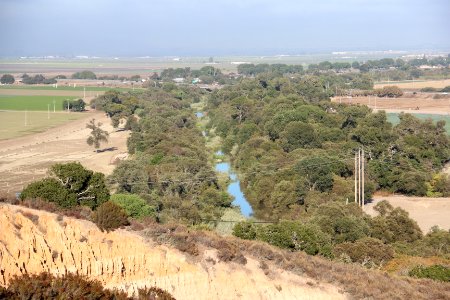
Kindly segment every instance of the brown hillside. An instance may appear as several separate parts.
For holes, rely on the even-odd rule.
[[[234,238],[222,238],[210,232],[192,231],[180,226],[163,226],[154,224],[138,232],[123,230],[108,233],[102,232],[91,222],[64,217],[52,213],[4,204],[0,208],[0,285],[7,285],[11,276],[25,272],[32,273],[48,271],[54,274],[62,274],[66,272],[77,272],[99,280],[108,288],[120,288],[132,294],[140,287],[158,286],[168,291],[178,299],[375,299],[450,299],[450,285],[429,280],[403,279],[392,277],[379,271],[367,270],[358,266],[338,263],[304,254],[285,251],[257,242],[244,241]]]

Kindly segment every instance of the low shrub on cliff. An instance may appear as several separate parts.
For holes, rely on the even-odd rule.
[[[126,212],[119,206],[111,201],[107,201],[98,207],[96,211],[93,212],[92,216],[92,220],[102,231],[107,230],[105,231],[110,231],[129,224]]]
[[[433,265],[428,267],[422,266],[417,266],[410,271],[409,274],[410,276],[420,278],[427,278],[446,282],[450,282],[450,268],[440,265]]]
[[[169,293],[168,292],[157,287],[150,287],[152,288],[143,289],[139,289],[138,292],[138,299],[141,300],[175,300],[175,298]]]
[[[367,267],[376,267],[381,265],[392,259],[394,255],[394,251],[392,247],[375,238],[362,238],[353,243],[347,242],[342,243],[335,246],[333,252],[335,257],[341,257],[344,255],[349,257],[352,262],[362,263],[361,264]]]
[[[173,296],[166,291],[156,287],[147,288],[143,289],[139,289],[137,298],[130,297],[124,292],[116,290],[109,290],[104,288],[99,281],[90,279],[76,274],[69,273],[60,277],[56,277],[49,273],[45,272],[37,275],[32,275],[26,274],[14,277],[10,282],[8,288],[0,287],[0,299],[39,299],[43,300],[58,299],[83,299],[98,300],[103,299],[126,300],[138,299],[139,300],[176,300]]]
[[[19,277],[14,277],[6,290],[7,299],[93,299],[129,299],[127,295],[123,292],[117,291],[112,291],[104,289],[100,282],[95,280],[90,280],[82,276],[70,273],[61,277],[56,277],[48,273],[43,273],[36,275],[31,275],[25,274]]]

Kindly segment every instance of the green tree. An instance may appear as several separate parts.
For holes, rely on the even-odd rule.
[[[62,105],[63,109],[64,110],[68,109],[71,111],[77,112],[81,112],[85,110],[86,103],[81,99],[77,99],[79,100],[64,100]]]
[[[94,145],[95,148],[97,152],[100,145],[103,142],[107,143],[108,141],[109,133],[101,128],[102,124],[101,122],[95,123],[95,119],[93,119],[85,126],[89,129],[91,129],[91,131],[90,135],[87,140],[87,144],[90,146]]]
[[[0,79],[0,83],[5,84],[13,84],[15,81],[14,76],[13,76],[10,74],[4,74]]]
[[[54,202],[63,207],[71,207],[77,205],[84,205],[94,209],[99,205],[109,199],[109,193],[105,183],[105,179],[104,174],[85,169],[80,163],[55,164],[51,168],[50,173],[52,177],[48,178],[32,183],[25,188],[21,194],[21,199],[32,198],[41,198],[50,202]]]
[[[94,72],[86,70],[83,71],[74,73],[71,77],[74,79],[96,79],[97,77]]]

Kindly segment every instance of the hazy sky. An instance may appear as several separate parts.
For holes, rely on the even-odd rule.
[[[0,0],[0,56],[45,55],[150,56],[175,55],[243,55],[296,54],[308,52],[318,52],[350,50],[375,50],[450,49],[450,0],[444,0],[228,0],[71,0]]]

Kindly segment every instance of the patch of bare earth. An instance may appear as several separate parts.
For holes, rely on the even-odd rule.
[[[386,200],[395,207],[400,207],[408,212],[411,218],[415,220],[424,233],[428,232],[432,226],[437,225],[441,228],[446,230],[450,229],[450,198],[436,198],[414,197],[399,196],[396,195],[392,196],[375,196],[372,202],[365,205],[364,211],[374,217],[377,213],[373,208],[377,203],[383,200]]]
[[[398,112],[417,113],[448,115],[450,114],[450,97],[446,97],[439,99],[434,99],[432,95],[423,93],[414,95],[410,93],[398,98],[382,98],[374,96],[350,97],[345,96],[332,98],[332,102],[339,103],[343,103],[357,105],[366,105],[375,110],[384,110],[387,112],[400,113]]]
[[[110,125],[110,121],[103,112],[87,112],[86,117],[40,133],[14,139],[0,141],[0,190],[11,192],[19,192],[24,186],[33,181],[45,177],[49,166],[55,163],[78,161],[88,168],[102,173],[109,174],[114,170],[116,158],[126,156],[127,150],[126,142],[129,132],[127,131],[118,131]],[[87,145],[86,140],[90,134],[90,130],[86,128],[87,122],[93,118],[103,123],[102,128],[110,133],[108,144],[101,144],[104,151],[97,153],[92,146]]]

